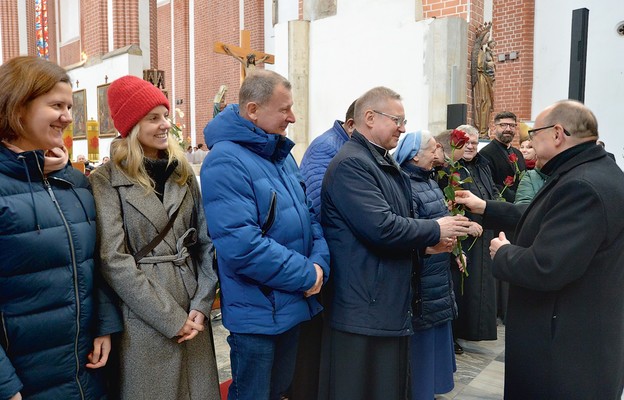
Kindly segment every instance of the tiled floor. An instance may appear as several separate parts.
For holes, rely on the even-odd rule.
[[[498,327],[498,341],[474,342],[459,341],[466,353],[457,356],[457,371],[455,375],[455,389],[451,392],[437,397],[437,399],[444,400],[454,399],[459,400],[486,400],[503,399],[504,351],[504,337],[505,333],[503,325]],[[213,320],[213,332],[215,344],[220,383],[231,378],[231,372],[229,358],[229,347],[226,340],[228,333],[219,320]]]

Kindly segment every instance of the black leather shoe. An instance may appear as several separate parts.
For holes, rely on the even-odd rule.
[[[456,355],[460,355],[464,353],[464,349],[463,348],[459,343],[455,341],[454,344],[454,351]]]

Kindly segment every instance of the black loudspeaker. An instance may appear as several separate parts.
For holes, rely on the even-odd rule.
[[[571,46],[569,84],[569,99],[573,99],[584,103],[586,72],[588,25],[589,11],[587,8],[573,10],[572,19]]]
[[[467,104],[461,103],[457,104],[447,104],[447,129],[454,129],[459,126],[467,123]]]

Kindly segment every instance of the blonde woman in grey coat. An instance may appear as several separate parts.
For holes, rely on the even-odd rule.
[[[197,181],[179,146],[169,133],[169,103],[161,91],[149,83],[133,76],[125,76],[112,83],[108,91],[108,101],[114,123],[121,136],[111,143],[111,161],[100,167],[90,175],[97,211],[97,227],[102,274],[119,297],[124,319],[124,331],[120,337],[119,364],[119,387],[121,399],[193,400],[198,399],[219,399],[218,376],[209,325],[209,315],[214,298],[217,279],[212,263],[213,245],[208,233]]]

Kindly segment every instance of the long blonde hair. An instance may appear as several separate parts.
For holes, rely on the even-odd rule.
[[[138,139],[140,127],[138,123],[131,131],[127,137],[118,137],[113,140],[110,151],[112,161],[130,180],[144,188],[148,192],[155,192],[155,184],[152,178],[148,174],[144,164],[144,153],[143,148]],[[168,145],[167,150],[159,152],[159,155],[163,155],[167,157],[169,166],[176,160],[178,164],[179,177],[175,182],[182,186],[188,183],[189,178],[194,177],[194,173],[179,145],[172,135],[168,133]]]

